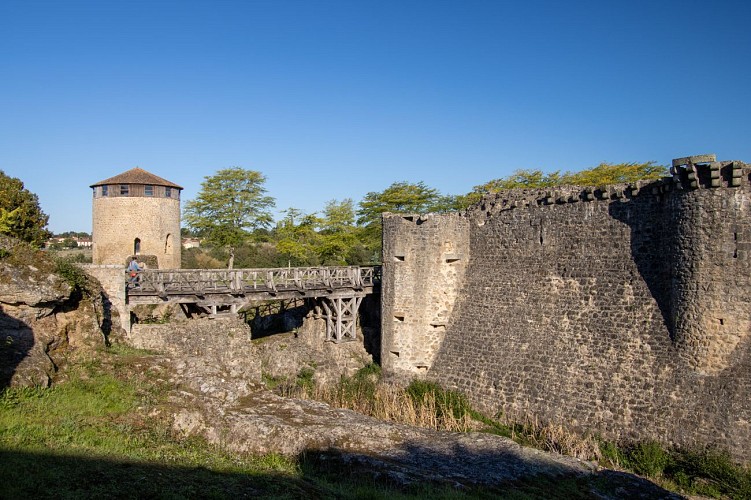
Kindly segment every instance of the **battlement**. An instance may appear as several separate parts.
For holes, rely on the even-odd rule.
[[[570,203],[620,200],[624,201],[639,196],[661,196],[670,191],[721,188],[736,188],[751,181],[751,166],[739,161],[715,161],[715,155],[703,155],[674,159],[670,171],[671,175],[658,180],[600,186],[561,186],[554,188],[516,189],[503,190],[485,195],[482,200],[464,212],[469,216],[476,216],[483,213],[489,217],[497,212],[521,207],[557,205]]]
[[[740,161],[716,161],[714,154],[674,159],[669,176],[653,181],[599,187],[565,186],[553,189],[516,189],[490,194],[461,214],[383,214],[382,366],[386,372],[408,378],[423,376],[467,394],[478,407],[518,418],[534,417],[544,421],[562,422],[615,438],[656,439],[675,446],[721,446],[743,461],[751,459],[751,244],[751,167]]]

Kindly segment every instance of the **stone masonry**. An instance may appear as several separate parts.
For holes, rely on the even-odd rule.
[[[751,167],[741,162],[716,162],[712,156],[675,160],[671,177],[656,182],[595,188],[569,187],[552,190],[513,190],[490,195],[465,213],[421,216],[384,215],[382,360],[385,371],[408,378],[422,373],[447,387],[462,390],[482,409],[520,419],[532,417],[602,434],[608,438],[651,439],[682,446],[719,446],[743,461],[751,459],[751,272],[749,265],[751,246]]]
[[[93,192],[92,223],[93,263],[101,265],[117,265],[126,266],[130,256],[138,255],[141,262],[145,256],[154,256],[150,260],[162,269],[179,269],[181,265],[180,198],[181,187],[139,168],[135,168],[92,185]]]

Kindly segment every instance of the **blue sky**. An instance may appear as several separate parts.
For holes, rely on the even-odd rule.
[[[751,2],[745,1],[453,1],[326,1],[0,0],[0,170],[21,180],[38,195],[54,232],[91,230],[91,184],[137,166],[184,186],[183,202],[196,196],[204,177],[234,165],[263,172],[279,211],[293,206],[309,213],[321,210],[328,200],[350,198],[357,202],[369,191],[381,191],[396,181],[423,182],[445,194],[464,194],[476,185],[510,174],[514,169],[578,170],[606,162],[654,161],[667,165],[673,157],[716,152],[718,159],[751,160]]]

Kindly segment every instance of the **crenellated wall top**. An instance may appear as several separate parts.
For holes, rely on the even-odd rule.
[[[543,206],[582,202],[624,200],[641,196],[661,196],[670,191],[727,188],[737,188],[748,184],[751,176],[751,165],[738,161],[716,161],[714,155],[702,155],[676,159],[672,161],[670,176],[655,180],[600,186],[560,186],[553,188],[515,189],[503,190],[485,195],[482,200],[464,211],[464,215],[471,217],[481,214],[490,215],[495,212],[513,209],[518,207]]]

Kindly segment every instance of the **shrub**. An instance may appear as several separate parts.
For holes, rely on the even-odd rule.
[[[297,386],[307,392],[312,391],[315,385],[313,377],[314,377],[314,369],[309,367],[304,367],[298,372],[296,382]]]
[[[685,451],[676,454],[674,461],[666,472],[679,485],[701,495],[714,496],[724,495],[731,498],[751,498],[751,469],[734,464],[729,454],[718,450],[709,449],[697,451]]]
[[[628,466],[636,472],[642,475],[650,477],[660,477],[671,461],[671,455],[663,448],[661,444],[655,441],[646,441],[636,444],[628,449],[626,455],[626,462]]]
[[[89,280],[85,272],[68,259],[58,258],[54,259],[55,267],[55,272],[63,278],[71,287],[76,292],[83,293],[87,295],[91,295]]]
[[[436,405],[437,417],[441,418],[449,415],[456,419],[460,419],[473,414],[472,409],[468,401],[464,395],[456,391],[446,390],[436,383],[418,379],[412,381],[406,389],[407,393],[415,403],[420,403],[428,399],[435,399]]]

